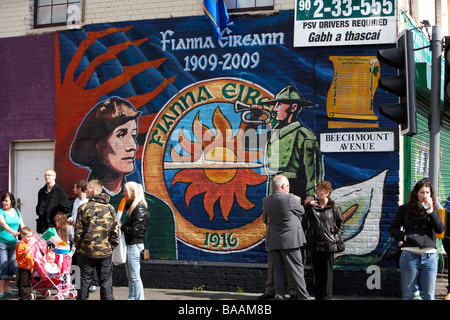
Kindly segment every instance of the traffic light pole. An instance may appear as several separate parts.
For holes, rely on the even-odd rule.
[[[440,161],[440,132],[441,122],[440,99],[441,66],[442,40],[442,36],[441,27],[436,25],[432,27],[432,37],[430,45],[432,61],[431,62],[431,85],[430,108],[431,111],[429,120],[430,134],[429,165],[429,178],[434,188],[436,195],[439,195],[439,183]]]
[[[388,105],[383,105],[379,107],[380,114],[396,122],[400,125],[400,131],[402,135],[412,136],[417,133],[416,100],[415,71],[414,48],[414,40],[412,30],[405,29],[399,35],[396,42],[396,47],[386,49],[378,50],[377,55],[378,60],[397,69],[397,75],[395,76],[380,78],[378,82],[379,87],[389,92],[393,93],[399,97],[399,103]]]

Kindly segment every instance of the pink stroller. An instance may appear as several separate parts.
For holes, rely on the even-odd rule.
[[[76,298],[77,292],[75,288],[68,279],[68,275],[67,272],[62,272],[55,275],[47,273],[44,267],[46,262],[45,257],[47,250],[47,245],[46,240],[42,238],[39,234],[33,233],[30,243],[32,246],[32,254],[35,266],[35,269],[32,276],[31,282],[33,290],[41,294],[41,296],[46,298],[51,295],[50,289],[56,289],[57,292],[53,300],[63,300],[65,296],[71,299]],[[32,299],[36,299],[36,295],[33,291],[32,295]]]

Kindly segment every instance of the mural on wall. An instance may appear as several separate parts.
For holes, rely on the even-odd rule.
[[[315,184],[323,178],[332,182],[334,189],[332,196],[344,210],[346,251],[336,260],[343,265],[373,264],[380,261],[392,245],[387,234],[386,217],[391,220],[396,209],[385,204],[395,202],[393,191],[398,185],[398,154],[394,149],[393,124],[379,115],[376,106],[393,98],[376,90],[380,70],[375,47],[292,48],[292,12],[286,11],[274,17],[235,17],[225,30],[221,40],[214,38],[205,17],[139,21],[85,26],[81,29],[56,33],[56,96],[57,102],[56,151],[58,182],[70,191],[73,180],[82,179],[100,179],[116,208],[122,197],[124,181],[133,180],[143,184],[152,215],[145,243],[151,258],[160,259],[253,262],[265,263],[267,259],[264,243],[265,227],[262,221],[262,199],[271,192],[270,179],[281,172],[290,179],[291,191],[303,198],[315,195]]]

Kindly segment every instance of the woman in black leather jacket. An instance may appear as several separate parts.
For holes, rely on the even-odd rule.
[[[341,208],[329,197],[332,191],[332,184],[328,181],[322,181],[317,184],[317,200],[306,201],[305,210],[309,225],[307,235],[307,239],[308,245],[311,249],[313,273],[314,277],[315,299],[319,300],[332,299],[333,274],[334,256],[335,252],[343,251],[344,247],[343,238],[344,222]]]
[[[402,242],[401,247],[402,251],[399,264],[402,277],[403,289],[403,300],[415,299],[415,292],[419,289],[423,299],[430,300],[434,300],[435,285],[437,268],[435,233],[439,234],[443,232],[444,228],[442,221],[439,214],[433,187],[428,179],[425,178],[417,182],[410,194],[409,198],[406,204],[399,206],[396,214],[388,230],[391,235],[398,241]]]
[[[135,182],[127,182],[124,186],[124,196],[127,201],[126,207],[127,213],[126,218],[121,227],[121,229],[124,233],[127,246],[127,257],[125,265],[129,286],[129,300],[145,300],[143,286],[140,274],[140,261],[141,253],[144,249],[144,241],[149,219],[149,214],[144,194],[143,187]]]

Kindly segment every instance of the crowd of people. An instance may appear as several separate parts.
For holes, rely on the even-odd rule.
[[[123,195],[126,201],[126,218],[117,222],[115,209],[109,202],[110,196],[103,192],[102,182],[95,179],[88,182],[81,180],[75,182],[73,190],[77,197],[71,206],[64,189],[56,183],[56,172],[50,169],[45,172],[46,185],[38,191],[36,230],[39,235],[54,227],[61,242],[57,245],[48,242],[49,247],[45,257],[45,270],[49,276],[65,273],[67,281],[70,281],[70,266],[75,263],[80,269],[80,287],[78,291],[77,300],[88,300],[93,285],[99,285],[101,300],[114,300],[112,279],[113,271],[112,253],[119,243],[119,234],[123,232],[127,249],[125,267],[129,283],[129,300],[145,300],[143,286],[140,276],[140,261],[141,253],[144,249],[144,239],[149,219],[149,214],[142,185],[135,182],[125,182]],[[31,284],[32,273],[35,266],[32,255],[30,242],[33,230],[24,224],[21,213],[16,206],[14,195],[8,191],[1,197],[2,207],[0,211],[0,298],[10,295],[17,295],[22,300],[32,299]],[[17,275],[17,293],[10,290],[10,281]]]
[[[119,222],[116,218],[116,211],[109,201],[109,195],[103,192],[102,182],[96,179],[87,182],[83,180],[75,181],[73,191],[77,197],[71,206],[63,188],[56,183],[56,172],[50,169],[45,172],[46,184],[38,193],[36,233],[41,234],[54,227],[63,244],[54,246],[46,253],[46,263],[49,271],[70,273],[70,266],[75,263],[80,269],[80,286],[77,300],[87,300],[93,284],[98,284],[100,288],[100,298],[104,300],[114,300],[112,280],[113,268],[112,253],[119,243],[120,233],[124,234],[127,249],[125,267],[128,279],[130,300],[145,300],[143,284],[140,275],[140,264],[145,235],[149,222],[149,212],[142,185],[135,182],[124,183],[123,194],[125,200],[126,217]],[[345,251],[345,245],[343,240],[344,222],[342,211],[338,204],[330,198],[333,186],[327,181],[320,181],[316,187],[316,197],[308,196],[302,204],[300,198],[289,192],[289,180],[283,175],[275,175],[270,183],[274,191],[263,199],[263,220],[267,227],[266,236],[266,248],[268,252],[268,275],[264,293],[259,299],[285,299],[285,273],[287,277],[288,292],[291,299],[309,300],[310,296],[305,282],[302,249],[306,244],[311,256],[314,284],[315,300],[332,299],[333,285],[333,270],[335,253]],[[432,300],[434,296],[437,267],[435,234],[444,232],[444,226],[439,214],[434,190],[429,180],[425,178],[416,183],[406,203],[400,206],[388,230],[401,246],[399,265],[402,278],[403,299],[415,299],[419,293],[421,298]],[[16,294],[23,300],[32,299],[30,282],[34,266],[30,242],[33,231],[24,223],[13,194],[7,191],[1,198],[0,221],[0,297]],[[18,294],[10,291],[10,282],[17,275]],[[306,235],[301,223],[305,217],[309,223]]]
[[[302,207],[299,198],[289,193],[289,181],[284,175],[278,175],[272,179],[273,193],[263,200],[263,220],[267,224],[266,245],[269,255],[269,265],[265,291],[260,299],[278,298],[285,299],[284,274],[286,270],[288,288],[290,299],[310,299],[305,284],[301,247],[306,243],[311,255],[315,300],[332,299],[333,283],[333,269],[335,253],[344,251],[343,231],[344,221],[341,208],[330,198],[332,187],[330,182],[322,181],[317,184],[317,199],[307,197]],[[432,183],[425,177],[416,183],[406,203],[400,206],[388,230],[392,237],[398,241],[401,249],[399,264],[402,281],[402,299],[407,300],[417,299],[434,300],[437,271],[436,240],[435,234],[444,233],[444,226],[438,210],[438,205]],[[307,236],[305,236],[300,222],[305,216],[308,220]],[[446,233],[443,243],[449,247],[450,233]],[[450,283],[446,299],[450,299]]]

